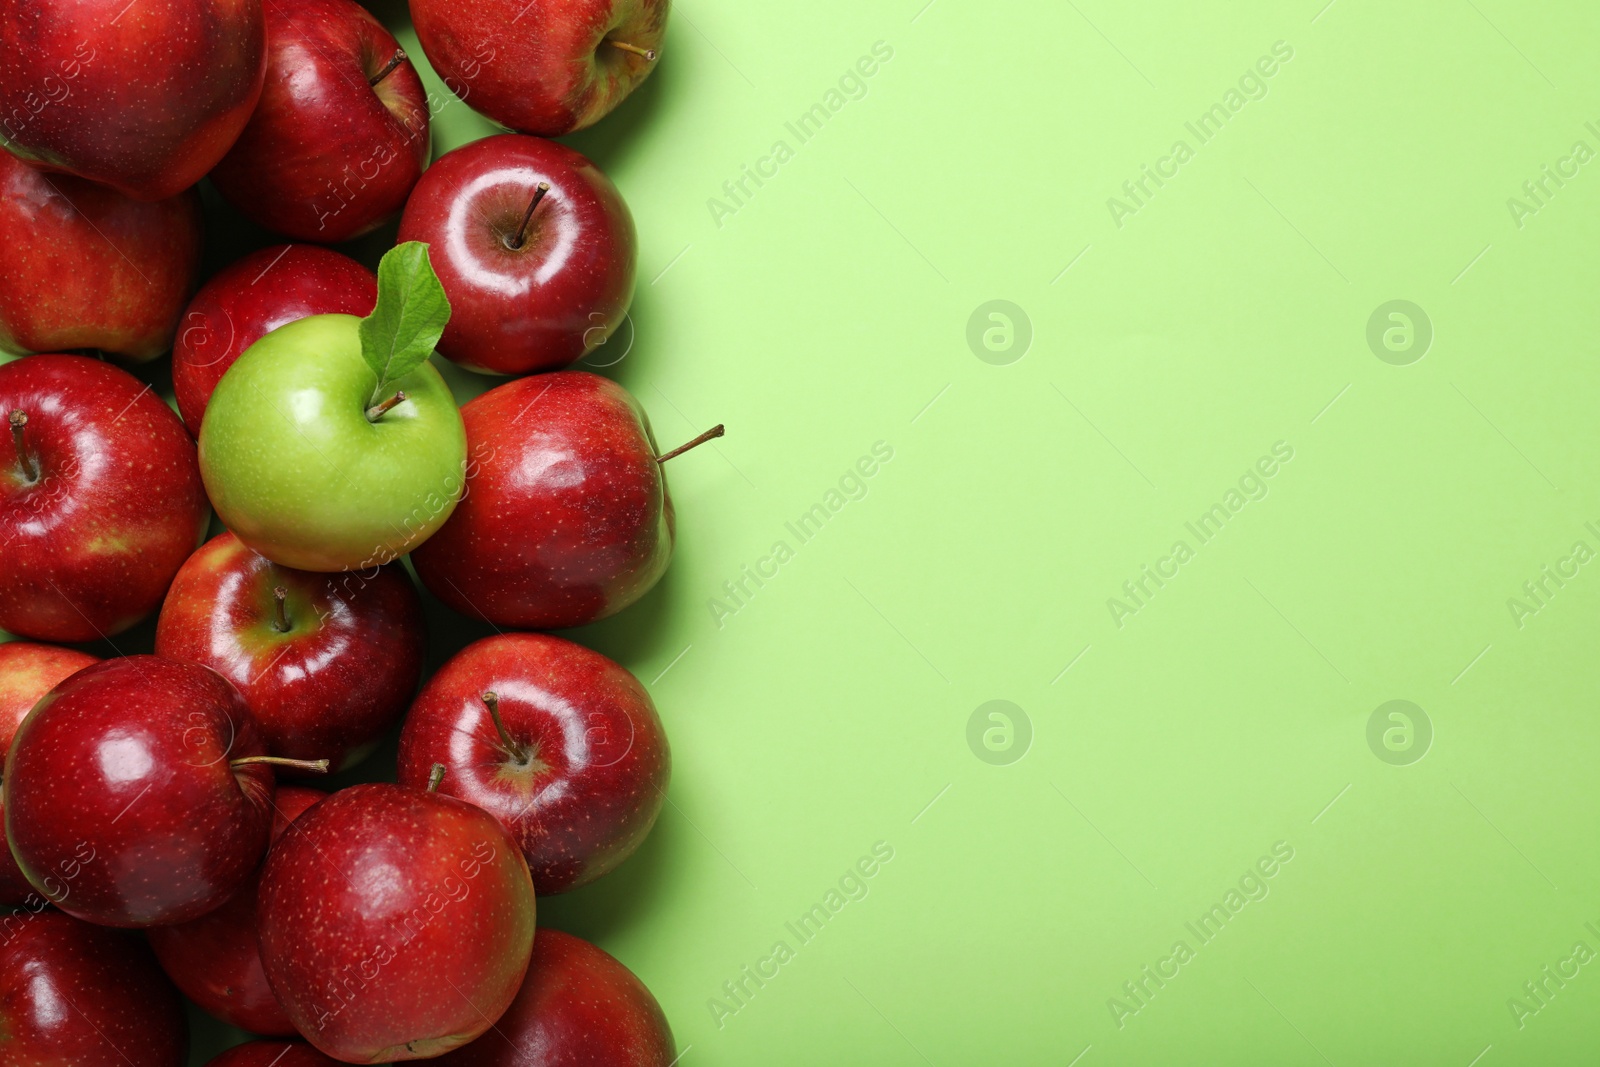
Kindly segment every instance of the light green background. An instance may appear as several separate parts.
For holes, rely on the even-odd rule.
[[[1600,563],[1588,563],[1520,624],[1507,602],[1582,543],[1600,553],[1600,369],[1594,359],[1600,163],[1587,164],[1518,224],[1507,201],[1582,143],[1600,152],[1599,10],[1504,0],[1158,3],[902,0],[781,5],[694,0],[677,4],[658,74],[600,127],[569,139],[617,179],[643,238],[633,345],[609,372],[642,397],[664,446],[725,420],[729,436],[670,467],[681,542],[668,578],[631,613],[575,635],[629,665],[653,691],[675,748],[671,804],[639,856],[598,886],[540,904],[542,920],[597,940],[650,984],[672,1020],[686,1067],[761,1064],[1559,1064],[1592,1060],[1600,969],[1593,960],[1519,1022],[1507,1002],[1583,944],[1599,953],[1600,863],[1594,851]],[[1368,349],[1368,317],[1395,298],[1424,308],[1435,335],[1423,359],[1395,366]],[[967,344],[968,317],[995,298],[1014,302],[1031,322],[1032,346],[1009,366],[982,361]],[[1420,706],[1434,735],[1420,762],[1385,763],[1366,740],[1373,709],[1398,698]],[[1022,758],[997,766],[968,747],[968,719],[988,700],[1013,701],[1032,727]],[[786,929],[880,841],[894,855],[807,945]],[[1294,854],[1208,945],[1186,930],[1280,841]],[[1294,454],[1207,544],[1185,530],[1280,441]],[[879,442],[894,454],[807,544],[786,529]],[[804,145],[787,129],[881,40],[894,54]],[[1187,129],[1279,41],[1293,53],[1207,144]],[[1106,602],[1180,540],[1194,555],[1119,626]],[[1194,155],[1119,226],[1107,202],[1183,139]],[[1120,1025],[1108,1002],[1183,939],[1194,957]],[[793,556],[720,623],[709,602],[783,540]],[[793,156],[720,220],[707,203],[781,141]],[[783,940],[794,955],[730,1017],[710,1004]],[[454,102],[435,119],[441,153],[491,128]],[[479,633],[438,610],[435,660]],[[359,248],[372,263],[393,230]]]

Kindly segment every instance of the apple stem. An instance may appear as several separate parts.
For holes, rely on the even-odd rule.
[[[397,391],[394,395],[382,402],[366,410],[366,416],[369,422],[375,422],[393,408],[407,399],[407,394],[403,391]]]
[[[397,68],[401,64],[408,58],[404,50],[397,50],[387,63],[369,79],[369,85],[374,87]]]
[[[531,201],[524,215],[516,235],[508,242],[508,246],[513,249],[520,249],[525,241],[527,229],[536,208],[550,189],[549,183],[541,181],[536,188]]]
[[[234,768],[248,765],[261,764],[287,767],[313,773],[328,773],[330,764],[328,759],[311,761],[271,756],[250,756],[230,761],[230,766]]]
[[[432,793],[437,791],[446,773],[446,769],[444,763],[434,763],[431,769],[427,789],[428,792]]]
[[[648,62],[653,62],[658,55],[654,49],[647,49],[619,40],[607,38],[606,43],[621,50],[641,57]]]
[[[483,693],[481,699],[488,709],[502,745],[517,763],[524,764],[528,762],[526,749],[511,737],[503,722],[499,709],[499,701],[496,693],[491,691]]]
[[[287,615],[286,605],[287,591],[283,586],[277,586],[273,591],[274,608],[275,616],[273,625],[275,630],[280,633],[288,633],[292,627]]]
[[[31,483],[39,481],[39,471],[34,458],[27,447],[25,432],[25,428],[29,420],[25,411],[18,409],[9,412],[9,422],[14,446],[20,468],[27,482]]]
[[[723,424],[719,424],[680,446],[657,458],[658,464],[663,463],[710,440],[724,436],[725,428]]]

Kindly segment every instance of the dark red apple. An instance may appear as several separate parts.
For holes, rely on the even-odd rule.
[[[148,386],[116,367],[78,355],[35,355],[0,366],[0,416],[9,419],[9,433],[0,432],[0,630],[47,641],[84,642],[117,635],[157,608],[174,575],[199,543],[209,512],[193,442],[176,416]]]
[[[47,175],[0,150],[0,246],[7,250],[0,258],[0,351],[12,354],[94,348],[134,363],[153,359],[170,349],[181,310],[199,278],[203,226],[198,198],[192,191],[154,202],[137,202],[112,189],[67,175]]]
[[[403,714],[420,681],[426,636],[420,601],[408,575],[399,562],[357,573],[316,573],[282,567],[251,551],[227,531],[202,546],[175,576],[159,617],[154,651],[167,658],[202,664],[219,672],[245,694],[269,753],[298,760],[327,759],[336,771],[364,759]]]
[[[93,925],[53,911],[0,918],[0,1061],[11,1067],[185,1067],[189,1033],[180,999],[147,950],[134,935]]]
[[[631,213],[612,182],[589,159],[564,145],[534,137],[508,134],[474,141],[443,156],[422,177],[405,208],[398,240],[429,243],[431,261],[451,304],[451,318],[437,347],[440,354],[467,368],[503,375],[564,368],[605,342],[626,316],[635,285],[636,235]]]
[[[599,947],[562,931],[540,928],[527,975],[515,1001],[497,1023],[493,1032],[435,1061],[443,1067],[672,1067],[678,1057],[670,1026],[656,998],[630,970]]]
[[[454,0],[411,0],[410,13],[423,50],[447,86],[476,110],[509,128],[543,136],[558,136],[593,124],[613,109],[652,72],[661,48],[669,11],[669,0],[480,0],[474,4]]]
[[[357,785],[334,794],[301,816],[269,853],[259,893],[259,936],[262,959],[270,985],[298,1030],[321,1051],[345,1062],[374,1063],[432,1058],[484,1033],[511,1003],[525,975],[535,930],[535,900],[528,870],[514,841],[494,818],[477,807],[437,793],[384,783]]]
[[[206,1067],[340,1067],[340,1062],[324,1055],[312,1046],[301,1042],[276,1040],[251,1041],[226,1050],[208,1062]]]
[[[642,597],[664,574],[673,548],[674,515],[660,464],[685,448],[659,456],[643,409],[625,389],[610,380],[582,371],[562,371],[508,382],[477,397],[462,409],[471,457],[463,497],[446,524],[411,554],[413,563],[426,588],[456,610],[506,628],[557,629],[583,625],[614,614]],[[719,425],[690,445],[723,432]]]
[[[4,760],[16,730],[38,700],[63,680],[79,670],[98,662],[96,657],[74,650],[24,642],[0,643],[0,763]],[[34,898],[34,890],[22,874],[0,833],[0,906],[20,906]],[[0,805],[0,824],[3,824],[3,805]]]
[[[315,314],[340,313],[364,317],[372,311],[376,301],[376,277],[357,261],[331,250],[309,245],[277,245],[252,253],[221,270],[201,287],[184,314],[173,346],[172,381],[179,410],[190,433],[198,438],[204,411],[220,378],[250,345],[281,325]]]
[[[299,1036],[268,985],[261,961],[256,937],[258,873],[220,907],[189,923],[149,928],[147,938],[166,974],[190,1000],[218,1019],[244,1030],[260,1035]],[[276,841],[295,818],[327,795],[323,791],[293,786],[280,786],[273,797],[272,840]]]
[[[670,776],[669,745],[650,695],[630,672],[603,655],[564,639],[540,634],[502,634],[472,643],[451,659],[430,680],[408,714],[400,742],[398,772],[400,783],[425,787],[434,764],[448,768],[440,790],[479,806],[499,818],[522,846],[538,895],[560,893],[595,880],[625,860],[647,836],[663,805]]]
[[[101,662],[75,673],[42,698],[18,730],[4,765],[3,794],[6,832],[15,859],[30,883],[63,912],[103,926],[138,927],[189,921],[221,905],[245,884],[267,847],[274,777],[247,704],[231,684],[210,669],[149,656],[133,656]]]
[[[209,176],[224,198],[260,225],[299,240],[335,243],[369,232],[401,209],[430,155],[429,112],[425,88],[393,36],[355,0],[271,0],[266,6],[268,64],[262,99],[238,140]]]
[[[162,0],[158,4],[117,0],[0,0],[0,138],[16,153],[47,169],[68,172],[106,184],[138,199],[161,200],[191,187],[216,164],[237,138],[260,97],[265,66],[264,27],[261,0]]]

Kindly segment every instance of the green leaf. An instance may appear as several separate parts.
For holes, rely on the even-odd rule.
[[[405,242],[385,253],[378,267],[378,299],[373,312],[358,324],[363,357],[379,379],[370,402],[374,405],[387,398],[396,382],[412,372],[431,355],[451,315],[449,302],[429,260],[428,245],[422,242]]]

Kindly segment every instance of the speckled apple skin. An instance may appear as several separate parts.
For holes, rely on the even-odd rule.
[[[183,314],[173,346],[172,380],[179,411],[191,435],[198,438],[205,409],[221,377],[250,345],[281,325],[316,314],[341,313],[364,317],[373,310],[377,297],[376,277],[367,267],[337,252],[311,245],[275,245],[243,257],[217,273],[199,289]]]
[[[271,823],[272,771],[260,763],[233,768],[231,760],[266,754],[247,704],[229,682],[207,668],[145,655],[106,660],[76,673],[43,697],[18,730],[5,763],[3,789],[6,831],[15,859],[30,883],[63,912],[106,926],[140,927],[189,921],[218,907],[245,884],[266,849]]]
[[[261,0],[83,0],[0,0],[0,134],[16,153],[47,169],[69,172],[110,186],[138,199],[159,200],[185,190],[204,177],[235,141],[259,99],[265,70],[265,29]]]
[[[673,547],[674,515],[648,419],[639,403],[619,384],[585,371],[562,371],[508,382],[477,397],[462,409],[469,449],[465,494],[448,522],[412,554],[413,564],[427,589],[453,609],[504,628],[545,630],[579,626],[607,617],[635,602],[655,585],[667,568]]]
[[[660,1005],[642,982],[626,967],[599,947],[565,932],[543,928],[538,933],[527,977],[513,1004],[496,1025],[496,1032],[436,1060],[440,1067],[670,1067],[677,1059],[674,1037]]]
[[[586,884],[615,868],[644,841],[664,804],[671,763],[668,741],[650,695],[630,672],[605,656],[564,639],[542,634],[503,634],[472,643],[446,663],[428,682],[407,716],[398,750],[399,782],[424,787],[434,762],[448,767],[440,790],[482,807],[506,825],[521,846],[539,895],[555,894]],[[494,692],[507,733],[529,758],[519,762],[504,748],[481,696]]]
[[[0,919],[0,1062],[9,1067],[185,1067],[189,1033],[179,997],[156,964],[145,945],[128,933],[95,926],[53,911],[19,913]]]
[[[78,355],[36,355],[0,366],[0,419],[16,408],[28,413],[27,440],[40,465],[41,479],[29,485],[23,477],[10,433],[0,428],[0,630],[45,641],[84,642],[117,635],[157,608],[177,570],[199,544],[209,513],[193,443],[175,415],[148,386],[116,367]]]
[[[393,784],[359,784],[334,794],[301,816],[269,852],[259,894],[259,943],[268,981],[298,1030],[322,1052],[349,1063],[383,1063],[435,1057],[483,1034],[512,1002],[527,969],[536,923],[533,885],[515,842],[491,815],[458,799]]]
[[[327,759],[336,772],[363,760],[405,712],[421,677],[427,635],[420,600],[401,563],[355,574],[328,574],[275,566],[243,545],[232,533],[224,532],[198,549],[176,575],[161,612],[154,642],[158,656],[202,664],[219,672],[243,693],[255,716],[262,739],[271,755],[304,760]],[[276,631],[273,589],[284,588],[289,633]],[[279,777],[293,774],[288,768],[279,768]]]
[[[670,6],[666,0],[414,0],[409,5],[413,23],[427,57],[447,86],[475,110],[514,130],[552,138],[586,127],[604,117],[649,76],[659,62]],[[654,62],[604,43],[607,37],[658,52]],[[506,32],[512,24],[528,27],[528,32]]]
[[[146,936],[163,970],[183,994],[208,1013],[231,1025],[258,1035],[295,1037],[299,1035],[267,983],[256,939],[258,873],[220,907],[189,923],[149,928]],[[279,786],[273,797],[272,840],[277,840],[295,818],[328,795],[324,791],[296,786]]]
[[[75,650],[25,642],[0,643],[0,764],[4,760],[16,730],[39,699],[70,675],[99,661],[97,657]],[[9,852],[9,847],[0,833],[0,906],[21,906],[36,895]],[[3,804],[0,804],[0,825],[3,825]]]
[[[181,311],[199,279],[203,234],[200,201],[192,191],[154,202],[135,201],[111,189],[67,175],[48,176],[0,150],[0,246],[8,250],[0,260],[0,351],[14,354],[95,348],[130,363],[154,360],[171,347]]]
[[[226,1050],[207,1062],[206,1067],[340,1067],[340,1062],[323,1054],[310,1045],[300,1042],[276,1040],[251,1041]]]

